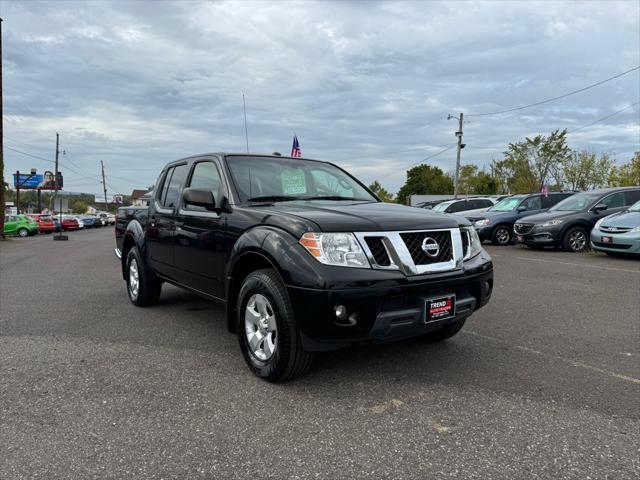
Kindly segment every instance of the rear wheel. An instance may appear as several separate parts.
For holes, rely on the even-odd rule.
[[[465,319],[458,320],[448,324],[439,329],[429,333],[424,336],[427,341],[437,343],[435,342],[440,342],[452,337],[458,333],[463,327],[467,318],[463,318]]]
[[[129,251],[126,258],[126,274],[127,292],[132,303],[137,306],[149,306],[158,303],[161,291],[161,282],[148,268],[145,264],[137,248],[133,247]]]
[[[28,236],[29,235],[29,231],[25,228],[20,228],[17,233],[19,235],[17,236],[23,237],[23,238]]]
[[[512,240],[512,234],[510,229],[505,225],[498,225],[494,230],[492,236],[492,243],[496,245],[504,246],[510,244]]]
[[[246,362],[253,373],[259,377],[271,382],[279,382],[292,379],[303,374],[310,367],[313,355],[303,350],[293,311],[287,291],[278,274],[272,269],[261,269],[249,274],[243,282],[238,297],[236,323],[241,351]]]
[[[563,241],[563,246],[564,250],[568,251],[577,252],[583,252],[589,248],[588,239],[587,233],[585,229],[581,227],[571,227],[565,234]]]

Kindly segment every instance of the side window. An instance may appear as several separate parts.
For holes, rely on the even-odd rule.
[[[640,190],[631,190],[625,192],[625,196],[626,200],[625,205],[628,206],[632,205],[638,201],[640,200]]]
[[[208,162],[200,162],[195,165],[189,185],[190,187],[210,190],[213,194],[215,200],[218,201],[221,181],[219,173],[215,164],[207,161]],[[203,207],[190,205],[186,207],[190,210],[203,211],[207,210]]]
[[[446,210],[447,213],[454,213],[462,211],[467,210],[467,201],[458,201],[460,202],[455,202],[450,205]]]
[[[166,193],[163,194],[163,198],[162,205],[169,208],[175,207],[178,202],[181,184],[187,172],[187,164],[174,167],[173,172],[167,186]]]
[[[608,208],[612,208],[623,207],[625,204],[624,192],[618,192],[607,196],[597,203],[607,205]]]
[[[553,206],[563,199],[568,198],[566,197],[570,195],[560,194],[552,194],[545,197],[544,195],[542,198],[542,208],[547,209]]]
[[[480,205],[475,208],[488,208],[494,205],[493,204],[490,200],[485,199],[477,200],[477,201],[479,204]]]
[[[521,206],[524,206],[526,210],[538,210],[542,208],[542,204],[540,196],[536,196],[528,198],[524,201],[523,202]]]
[[[157,199],[160,205],[164,205],[165,200],[170,180],[174,170],[174,168],[169,168],[160,183],[161,187],[158,190],[158,194]]]

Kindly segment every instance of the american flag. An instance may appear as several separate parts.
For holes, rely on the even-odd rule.
[[[301,157],[301,152],[299,144],[297,137],[297,135],[294,135],[291,153],[290,157]]]

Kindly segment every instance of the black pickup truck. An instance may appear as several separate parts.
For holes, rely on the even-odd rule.
[[[375,343],[423,335],[428,341],[440,341],[457,334],[473,311],[487,304],[492,292],[493,272],[491,257],[483,250],[474,228],[462,217],[382,202],[360,182],[336,165],[326,162],[273,155],[226,154],[220,153],[195,156],[169,163],[160,174],[148,208],[121,207],[118,212],[116,226],[116,255],[120,258],[130,300],[139,307],[158,303],[163,282],[168,282],[225,305],[228,330],[238,334],[241,352],[253,373],[269,381],[283,381],[302,374],[309,366],[314,352],[327,351],[359,343]]]

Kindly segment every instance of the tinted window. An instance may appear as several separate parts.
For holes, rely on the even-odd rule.
[[[640,200],[640,190],[632,190],[630,191],[626,191],[625,194],[626,200],[625,205],[631,205],[635,203]]]
[[[169,181],[163,200],[162,205],[169,208],[176,206],[178,202],[181,184],[187,172],[187,165],[181,165],[174,167],[173,172]]]
[[[446,210],[447,213],[454,213],[462,211],[467,210],[467,202],[465,201],[460,201],[458,202],[453,202]]]
[[[543,195],[542,199],[542,208],[548,209],[567,197],[571,195],[572,194],[566,193],[568,194],[552,194],[548,196],[544,197]]]
[[[217,202],[218,200],[221,181],[220,176],[215,164],[212,162],[200,162],[195,165],[189,186],[195,188],[210,190]],[[189,205],[187,209],[191,210],[206,211],[204,207]]]
[[[612,208],[623,207],[625,204],[624,192],[618,192],[605,197],[597,203],[607,205],[608,208]]]
[[[526,208],[524,209],[528,210],[538,210],[542,208],[542,204],[540,196],[536,196],[528,198],[522,202],[521,206]]]
[[[161,181],[162,183],[162,187],[158,189],[159,195],[157,198],[160,204],[163,205],[165,200],[167,191],[169,184],[170,179],[174,169],[172,168],[171,168],[167,170],[166,174]]]
[[[477,206],[476,208],[487,208],[493,206],[493,204],[490,200],[484,199],[478,199],[480,200],[476,200]]]

